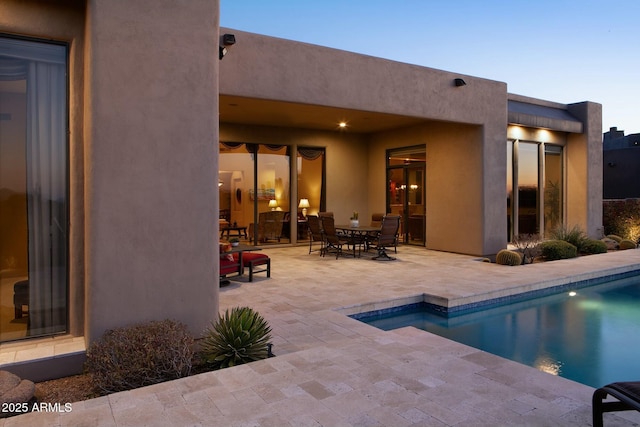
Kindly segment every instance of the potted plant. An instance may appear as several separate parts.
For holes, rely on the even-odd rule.
[[[230,238],[229,241],[233,247],[238,246],[240,241],[239,240],[238,238],[234,237],[232,238]]]
[[[357,211],[354,211],[351,218],[350,217],[351,226],[353,227],[357,227],[359,226],[358,213]]]

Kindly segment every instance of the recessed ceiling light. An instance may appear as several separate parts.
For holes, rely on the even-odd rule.
[[[347,123],[343,121],[339,123],[339,127],[341,128],[345,128],[347,127]]]

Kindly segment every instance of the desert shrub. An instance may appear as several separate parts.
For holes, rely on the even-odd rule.
[[[583,254],[595,254],[606,253],[608,250],[607,244],[601,240],[587,239],[583,244],[581,250]]]
[[[522,259],[521,255],[517,252],[509,250],[503,249],[498,252],[496,256],[496,263],[502,265],[506,265],[513,266],[522,264]]]
[[[618,235],[610,234],[606,236],[606,237],[615,241],[618,243],[619,243],[624,239]]]
[[[549,238],[553,240],[558,240],[567,242],[576,247],[578,252],[582,252],[582,247],[584,243],[588,240],[588,236],[585,233],[580,227],[576,225],[569,229],[563,226],[560,226],[551,231]]]
[[[619,249],[622,250],[630,249],[634,249],[638,246],[633,241],[626,239],[624,239],[620,241],[619,245]]]
[[[540,244],[541,251],[543,256],[548,260],[555,260],[573,258],[577,256],[577,249],[574,245],[563,240],[550,240]]]
[[[104,394],[127,390],[186,376],[190,374],[192,363],[194,340],[189,334],[185,325],[171,320],[165,320],[109,330],[97,341],[91,344],[87,351],[86,370],[91,374],[97,391]]]
[[[522,264],[532,263],[535,257],[539,256],[540,252],[538,246],[541,240],[540,236],[537,234],[520,234],[514,238],[512,243],[517,247],[517,251],[522,255]]]
[[[603,223],[606,234],[613,234],[632,241],[636,243],[640,241],[640,199],[613,200],[605,200],[603,203]]]
[[[223,368],[242,364],[269,357],[269,345],[271,329],[263,317],[249,307],[235,307],[231,311],[226,310],[211,327],[206,330],[201,345],[201,353],[205,362],[214,369]]]

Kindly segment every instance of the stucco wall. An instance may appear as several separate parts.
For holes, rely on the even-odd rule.
[[[466,202],[473,211],[469,216],[480,223],[478,235],[467,239],[475,242],[468,245],[473,253],[482,254],[495,253],[505,245],[506,239],[504,207],[505,194],[507,98],[506,85],[502,83],[323,47],[228,29],[220,30],[235,34],[238,40],[221,71],[220,90],[221,94],[396,114],[463,125],[461,129],[451,126],[447,137],[462,143],[462,147],[446,147],[450,155],[456,156],[470,149],[476,150],[478,164],[473,165],[474,176],[467,176],[464,185],[472,195]],[[328,209],[342,205],[363,193],[349,181],[338,180],[335,185],[327,183]],[[354,156],[350,158],[333,158],[327,153],[328,180],[332,180],[331,174],[367,161],[346,146],[344,155]],[[376,161],[376,171],[368,170],[371,178],[385,173],[384,165]],[[369,197],[378,199],[377,191],[384,191],[384,186],[374,189],[367,185]],[[453,80],[458,77],[465,78],[466,86],[456,87]],[[368,205],[365,216],[369,215],[373,206],[379,212],[378,201]],[[476,130],[470,133],[465,125],[476,125]]]
[[[584,123],[584,134],[569,134],[568,145],[569,152],[567,156],[568,162],[568,209],[567,224],[580,224],[591,237],[598,238],[603,235],[602,208],[603,187],[602,150],[602,105],[591,102],[583,102],[568,105],[569,112]]]
[[[218,134],[216,119],[218,112],[217,86],[218,2],[214,0],[191,0],[187,2],[148,0],[91,0],[87,12],[86,106],[85,127],[86,160],[86,186],[87,336],[89,341],[96,339],[108,328],[144,321],[172,318],[186,323],[194,334],[200,334],[217,313],[218,302],[217,226],[217,147]]]
[[[378,58],[330,48],[224,28],[220,32],[235,34],[238,41],[232,48],[233,52],[225,57],[220,78],[220,94],[277,100],[389,113],[449,121],[481,124],[491,115],[505,113],[500,116],[502,129],[506,121],[506,87],[504,83]],[[456,88],[453,81],[455,77],[463,77],[468,85]]]
[[[437,122],[430,122],[417,126],[373,135],[370,154],[370,211],[384,212],[385,204],[385,153],[387,149],[424,144],[426,148],[426,247],[431,249],[470,254],[484,254],[483,187],[483,164],[482,151],[483,141],[481,128],[477,126]],[[506,219],[503,211],[499,220],[503,221],[506,230]],[[488,185],[496,185],[505,181],[503,177],[501,182],[493,182]],[[502,245],[506,245],[506,236],[503,236]],[[504,206],[504,193],[501,201]]]

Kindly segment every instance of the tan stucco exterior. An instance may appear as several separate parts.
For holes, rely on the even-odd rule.
[[[63,1],[7,0],[0,3],[0,33],[67,42],[69,47],[69,168],[70,185],[69,292],[70,335],[85,337],[87,346],[109,328],[156,319],[173,318],[186,323],[197,336],[218,313],[218,182],[219,140],[326,148],[326,207],[342,223],[356,210],[363,219],[386,209],[386,154],[389,149],[420,145],[426,149],[426,248],[475,255],[492,255],[507,245],[506,184],[507,162],[506,140],[510,138],[562,144],[566,151],[566,224],[581,226],[595,236],[602,223],[601,105],[588,102],[568,105],[509,95],[505,83],[219,27],[218,0],[171,1],[167,0],[75,0]],[[219,34],[233,33],[237,41],[222,60],[218,59]],[[288,211],[297,211],[297,176],[291,167]],[[350,119],[347,130],[337,130],[335,121]],[[540,108],[559,113],[558,117],[536,113]],[[455,78],[463,78],[467,85],[455,86]],[[517,102],[521,110],[511,110],[509,102]]]
[[[217,123],[211,119],[217,115],[216,78],[218,62],[216,53],[218,12],[217,3],[208,0],[190,1],[187,5],[170,1],[109,1],[91,1],[87,15],[86,101],[85,134],[87,179],[85,190],[87,225],[85,232],[87,276],[87,335],[90,341],[99,336],[114,317],[124,324],[162,318],[176,318],[188,324],[194,333],[200,333],[215,315],[217,305],[215,247],[217,201],[212,185],[217,175]]]
[[[506,171],[506,87],[504,83],[464,76],[467,86],[457,88],[452,82],[461,75],[332,49],[226,29],[220,31],[235,34],[238,41],[221,64],[220,83],[221,94],[252,98],[307,104],[407,116],[424,123],[417,126],[396,128],[391,131],[360,134],[364,151],[356,152],[353,143],[336,146],[338,155],[332,158],[331,149],[327,150],[327,208],[346,220],[354,209],[367,216],[373,212],[384,212],[385,149],[406,145],[427,144],[428,162],[427,173],[428,211],[427,220],[428,248],[466,253],[481,254],[495,253],[506,244],[506,227],[504,223],[504,204],[495,204],[497,199],[504,200],[504,183]],[[222,140],[226,123],[221,118]],[[260,142],[262,135],[257,135],[251,142]],[[363,173],[358,169],[364,165],[368,169]],[[460,158],[470,164],[461,165]]]
[[[509,128],[519,127],[529,141],[546,142],[561,139],[566,151],[566,177],[565,223],[580,226],[592,236],[598,236],[601,222],[600,145],[601,105],[589,102],[569,105],[509,94],[504,83],[381,59],[318,46],[222,28],[221,33],[235,34],[237,41],[220,65],[220,93],[233,107],[221,110],[221,139],[238,142],[273,143],[323,146],[327,148],[327,209],[344,222],[355,209],[366,219],[372,212],[385,212],[385,154],[387,149],[425,144],[427,156],[426,191],[427,195],[426,248],[478,255],[492,255],[507,245],[506,186],[507,161],[506,144]],[[345,134],[335,129],[319,132],[319,119],[311,120],[314,113],[322,118],[358,116],[354,127]],[[365,123],[367,114],[386,114],[394,116],[385,128],[364,125],[360,131],[356,125]],[[525,110],[511,109],[507,101],[517,102]],[[463,78],[467,85],[456,87],[455,78]],[[245,114],[232,113],[237,107]],[[229,130],[242,129],[241,134]]]

